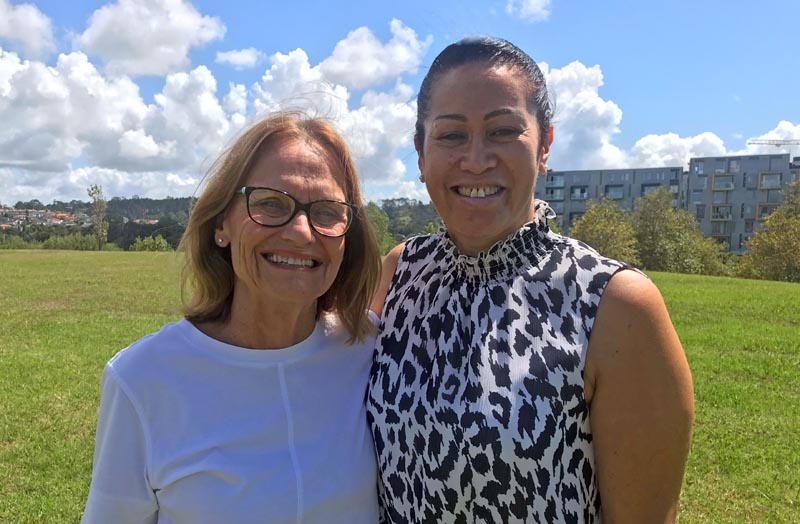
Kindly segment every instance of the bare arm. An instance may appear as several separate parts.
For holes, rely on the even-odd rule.
[[[386,297],[400,257],[405,246],[405,243],[401,243],[390,251],[384,259],[381,272],[381,277],[377,288],[373,296],[370,306],[370,310],[380,317],[381,316],[384,303]]]
[[[647,523],[671,523],[675,521],[680,490],[690,443],[694,409],[692,380],[685,355],[659,292],[647,278],[633,271],[621,271],[611,278],[600,303],[589,345],[586,368],[586,399],[590,406],[593,441],[604,522],[608,524]]]

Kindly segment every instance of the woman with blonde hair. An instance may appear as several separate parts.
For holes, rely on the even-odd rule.
[[[376,469],[373,445],[365,420],[364,396],[375,337],[375,318],[367,315],[367,305],[378,279],[380,260],[374,237],[367,223],[352,159],[340,135],[325,121],[281,112],[258,122],[245,131],[211,169],[207,184],[193,209],[180,248],[184,256],[183,287],[185,318],[141,339],[113,357],[104,370],[91,486],[83,523],[336,523],[373,523],[377,520]]]

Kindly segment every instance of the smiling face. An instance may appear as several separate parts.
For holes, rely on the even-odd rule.
[[[533,190],[538,172],[545,172],[549,146],[548,136],[540,144],[537,119],[528,109],[526,98],[528,91],[525,79],[511,68],[493,66],[482,63],[470,63],[443,73],[432,88],[428,114],[424,122],[424,141],[419,156],[419,167],[432,201],[447,227],[450,236],[461,252],[468,255],[475,255],[506,237],[533,218]]]
[[[341,265],[345,248],[345,237],[333,238],[322,236],[312,228],[305,213],[300,211],[288,224],[277,227],[265,227],[254,222],[248,215],[245,196],[237,195],[229,206],[215,232],[215,238],[221,247],[230,246],[232,263],[235,275],[234,294],[234,311],[239,307],[315,309],[317,300],[332,286]],[[286,192],[304,203],[320,200],[346,201],[343,185],[344,176],[328,152],[318,145],[303,138],[277,137],[259,157],[244,180],[244,185],[266,187]]]

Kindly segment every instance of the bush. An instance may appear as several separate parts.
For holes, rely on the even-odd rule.
[[[27,242],[20,237],[15,235],[4,234],[0,234],[0,249],[33,249],[39,247],[38,243],[32,242]]]
[[[172,251],[170,244],[160,234],[154,238],[150,237],[140,238],[142,237],[136,237],[134,243],[130,246],[129,251],[142,251],[159,252]]]
[[[62,250],[91,251],[96,250],[97,246],[97,242],[94,236],[90,235],[85,235],[78,233],[75,233],[63,236],[51,236],[42,243],[41,247],[44,249]]]

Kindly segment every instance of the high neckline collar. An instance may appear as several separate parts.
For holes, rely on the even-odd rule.
[[[545,254],[551,250],[553,245],[553,234],[548,227],[547,220],[556,216],[545,201],[537,201],[534,220],[525,224],[506,238],[496,242],[490,247],[474,256],[465,255],[460,252],[445,229],[436,234],[441,235],[446,264],[452,266],[454,274],[477,283],[499,280],[528,271],[532,266],[536,266]]]

